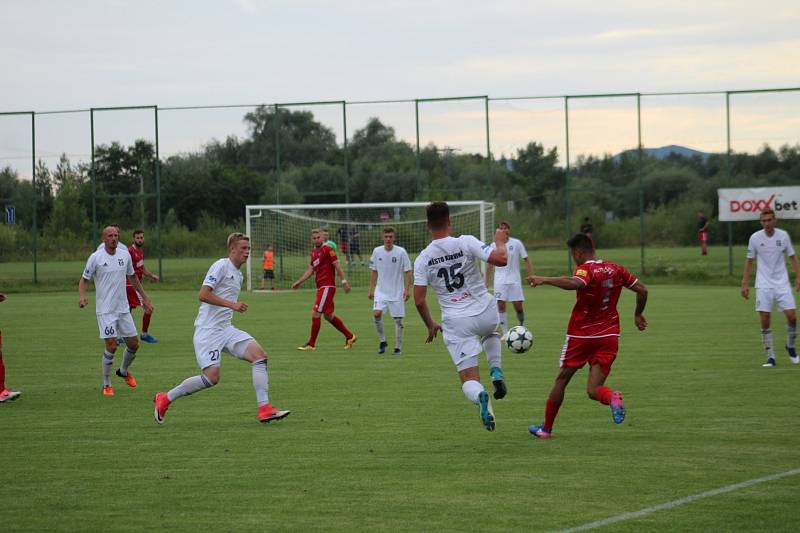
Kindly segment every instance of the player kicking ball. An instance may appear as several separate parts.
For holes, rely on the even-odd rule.
[[[196,358],[203,373],[188,378],[168,392],[158,392],[155,397],[154,417],[157,423],[163,423],[165,415],[172,402],[183,396],[187,396],[214,386],[219,383],[221,358],[223,352],[251,363],[252,379],[258,406],[258,420],[263,423],[284,419],[291,411],[278,409],[269,403],[268,389],[267,353],[251,335],[232,326],[231,322],[234,311],[244,313],[248,308],[247,304],[237,301],[243,280],[240,268],[247,261],[250,251],[250,241],[248,236],[241,233],[233,233],[228,238],[227,243],[229,256],[218,260],[210,267],[199,293],[200,307],[195,323],[194,345]]]
[[[481,382],[478,368],[480,352],[485,351],[495,389],[494,398],[499,399],[505,396],[507,391],[502,377],[500,336],[497,330],[499,318],[494,299],[488,292],[479,268],[479,260],[498,266],[506,266],[508,232],[498,229],[495,234],[495,250],[470,235],[451,236],[452,227],[448,203],[435,201],[426,207],[427,225],[433,240],[419,255],[414,263],[414,299],[416,307],[428,330],[426,343],[431,343],[440,330],[462,384],[462,391],[468,400],[478,405],[481,420],[486,430],[493,431],[496,423],[487,392]],[[433,287],[440,304],[442,315],[441,325],[432,319],[426,300],[428,284]]]
[[[576,301],[569,323],[560,361],[560,368],[546,402],[545,417],[543,425],[531,425],[528,429],[531,434],[540,439],[550,438],[554,421],[564,398],[566,388],[574,374],[588,362],[590,367],[587,385],[587,393],[591,399],[610,406],[614,423],[622,424],[626,413],[621,392],[612,390],[604,385],[617,354],[620,330],[619,317],[616,306],[623,286],[636,293],[635,324],[640,331],[646,330],[647,322],[643,315],[648,293],[644,284],[631,274],[622,266],[596,258],[593,241],[584,234],[577,234],[566,243],[577,266],[573,276],[557,277],[528,276],[528,282],[534,287],[545,284],[576,292]]]

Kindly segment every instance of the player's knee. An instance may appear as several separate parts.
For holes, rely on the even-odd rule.
[[[139,347],[139,342],[137,337],[126,338],[126,344],[130,351],[137,351]]]
[[[328,314],[325,314],[324,317],[328,322],[332,322],[332,319],[333,321],[335,315],[332,313]]]
[[[376,319],[378,319],[382,317],[382,312],[378,310],[374,310],[376,311],[373,311],[373,317]]]

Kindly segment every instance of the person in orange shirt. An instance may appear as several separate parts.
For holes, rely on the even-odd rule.
[[[265,290],[265,280],[270,279],[271,290],[275,290],[274,279],[274,257],[272,245],[267,245],[266,249],[263,253],[262,267],[264,272],[261,282],[261,290]]]

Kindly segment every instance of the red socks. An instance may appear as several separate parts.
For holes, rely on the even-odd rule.
[[[353,337],[353,334],[349,331],[345,325],[338,316],[334,316],[330,323],[339,331],[344,335],[347,340]]]
[[[596,400],[605,405],[609,405],[612,397],[612,391],[610,388],[603,386],[599,386],[597,390]]]
[[[561,404],[557,404],[548,399],[546,402],[545,419],[543,425],[543,429],[546,431],[552,431],[552,427],[555,419],[558,413]]]
[[[143,315],[142,330],[144,332],[149,332],[149,327],[152,314],[146,313]]]
[[[312,321],[311,332],[307,345],[315,346],[318,335],[320,330],[321,324],[321,317],[312,317]]]

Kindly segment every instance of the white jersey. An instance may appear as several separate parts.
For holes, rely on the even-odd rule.
[[[790,257],[795,255],[788,232],[781,229],[775,228],[772,237],[767,236],[763,229],[756,232],[750,237],[747,252],[747,258],[757,260],[756,280],[755,287],[760,288],[791,289],[784,256]]]
[[[507,252],[508,258],[507,265],[503,267],[494,267],[494,287],[505,284],[521,284],[520,268],[519,265],[520,261],[529,257],[523,243],[519,240],[510,236],[507,245]],[[495,249],[497,244],[491,243],[491,249]]]
[[[477,316],[489,306],[494,304],[494,300],[487,290],[479,268],[478,259],[486,261],[491,253],[491,248],[471,235],[463,235],[457,238],[450,236],[434,240],[421,252],[414,262],[414,285],[425,286],[429,284],[434,288],[439,300],[443,318]]]
[[[405,289],[405,273],[411,271],[410,259],[405,249],[395,244],[388,252],[383,244],[373,250],[370,260],[370,268],[378,273],[377,285],[375,291],[375,299],[383,301],[403,301]]]
[[[227,257],[218,260],[210,267],[202,285],[211,287],[215,295],[230,301],[237,302],[243,280],[243,274]],[[198,314],[194,324],[196,328],[222,329],[231,325],[233,310],[227,307],[218,306],[203,302],[200,306]]]
[[[107,253],[104,247],[94,252],[89,258],[82,275],[87,281],[94,279],[96,294],[96,314],[122,313],[131,311],[128,305],[126,289],[126,276],[133,275],[134,271],[131,257],[126,248],[118,247],[113,255]]]

